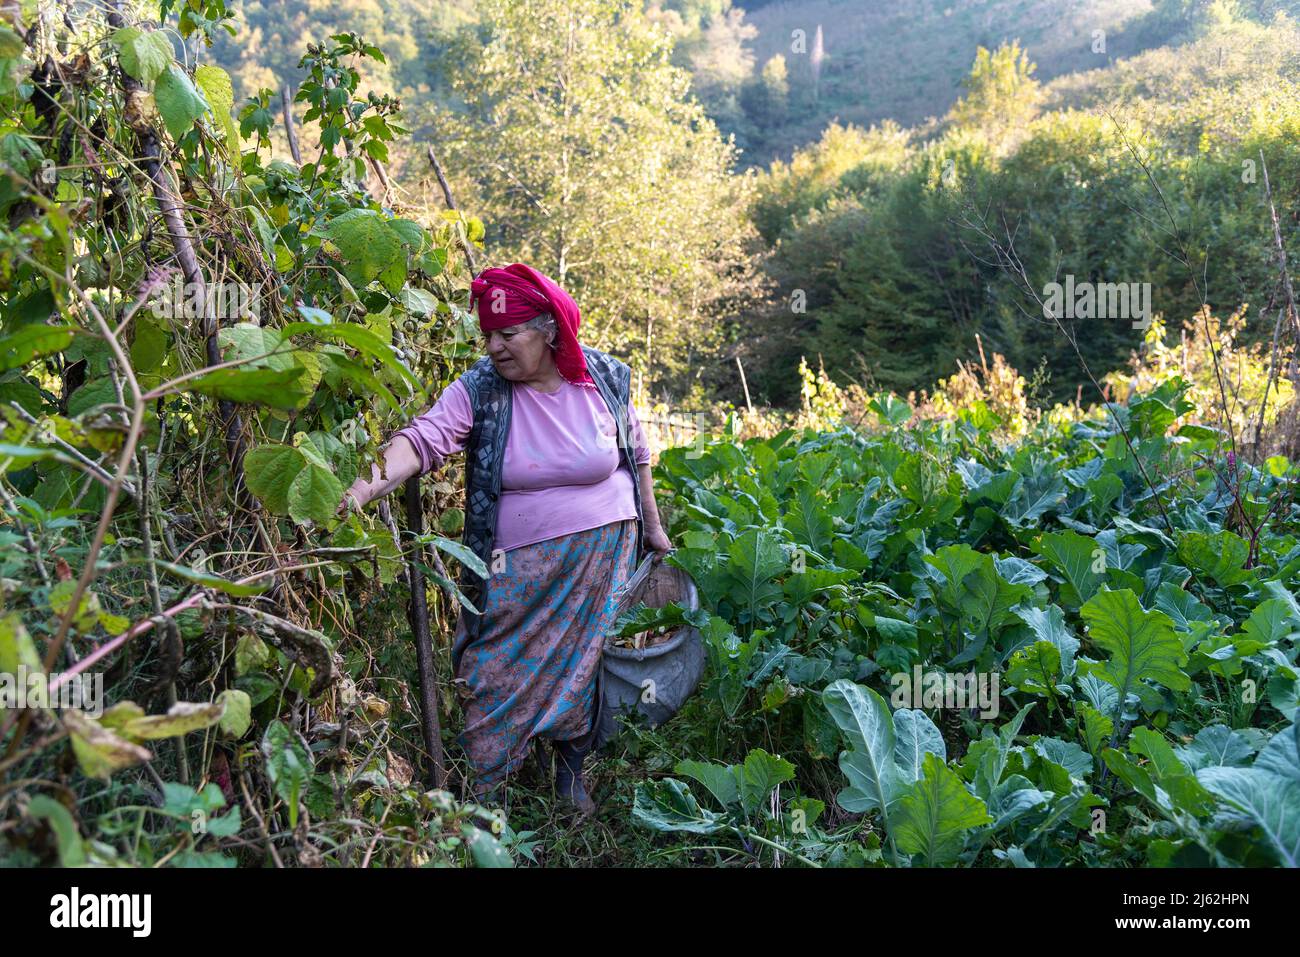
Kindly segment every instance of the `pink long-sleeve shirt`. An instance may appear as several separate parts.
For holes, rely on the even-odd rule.
[[[517,381],[514,385],[512,413],[502,468],[502,484],[494,546],[503,551],[637,516],[633,482],[628,470],[621,468],[615,421],[598,390],[563,381],[558,390],[547,394]],[[464,449],[473,424],[473,413],[467,388],[459,378],[444,391],[435,404],[396,433],[410,442],[420,460],[422,473],[439,466],[449,455]],[[627,410],[630,439],[638,466],[650,462],[648,443],[631,403]]]

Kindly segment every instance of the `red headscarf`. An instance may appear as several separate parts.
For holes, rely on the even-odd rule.
[[[477,302],[480,328],[485,332],[520,324],[544,313],[553,314],[558,330],[555,360],[560,375],[569,382],[594,388],[595,384],[587,370],[585,359],[576,335],[581,319],[579,309],[573,298],[547,276],[524,264],[515,263],[503,268],[486,268],[471,284],[471,312]]]

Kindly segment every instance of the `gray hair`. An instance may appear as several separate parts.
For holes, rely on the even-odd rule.
[[[548,313],[543,313],[520,325],[524,329],[534,329],[540,332],[545,338],[548,346],[554,348],[558,335],[558,327],[553,316]]]

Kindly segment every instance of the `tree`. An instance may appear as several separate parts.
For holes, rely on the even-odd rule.
[[[1270,3],[1256,3],[1244,4],[1237,0],[1157,0],[1150,14],[1153,21],[1165,30],[1199,36],[1253,13],[1266,19],[1275,5]]]
[[[790,87],[789,87],[787,63],[783,55],[777,53],[766,61],[758,78],[749,82],[742,91],[742,105],[749,117],[762,128],[771,128],[779,125],[786,120],[788,113]]]
[[[542,269],[573,294],[584,313],[584,340],[599,348],[625,351],[635,343],[649,380],[684,385],[695,364],[722,346],[722,318],[756,287],[746,249],[754,232],[740,212],[748,201],[750,178],[733,176],[735,152],[690,93],[689,74],[671,63],[672,39],[627,0],[492,0],[483,6],[483,29],[462,31],[448,60],[456,69],[449,82],[464,108],[438,111],[433,121],[452,168],[471,181],[489,231],[487,242],[494,261],[522,260]]]
[[[695,82],[702,89],[711,88],[733,94],[752,73],[754,58],[745,43],[757,36],[757,28],[744,22],[744,10],[733,6],[723,13],[715,14],[702,31],[698,42],[692,45],[690,61]]]
[[[952,109],[951,116],[957,126],[970,130],[980,130],[995,141],[1004,140],[1007,134],[1020,129],[1032,118],[1043,96],[1040,86],[1032,76],[1036,68],[1017,42],[1002,45],[992,52],[980,45],[970,73],[962,82],[965,94]]]

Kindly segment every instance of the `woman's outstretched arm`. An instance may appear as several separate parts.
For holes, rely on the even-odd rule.
[[[347,506],[351,498],[352,507],[360,509],[373,500],[386,495],[401,485],[408,479],[420,473],[421,461],[410,441],[405,435],[399,434],[383,448],[383,468],[377,462],[372,464],[372,471],[369,479],[359,476],[345,494],[341,508]]]
[[[389,493],[414,476],[423,474],[438,466],[452,453],[463,450],[473,424],[473,412],[465,386],[458,379],[447,388],[432,407],[412,420],[407,426],[397,432],[381,451],[383,465],[374,462],[369,478],[360,476],[346,492],[339,506],[340,514],[349,507],[361,508],[373,500]]]

